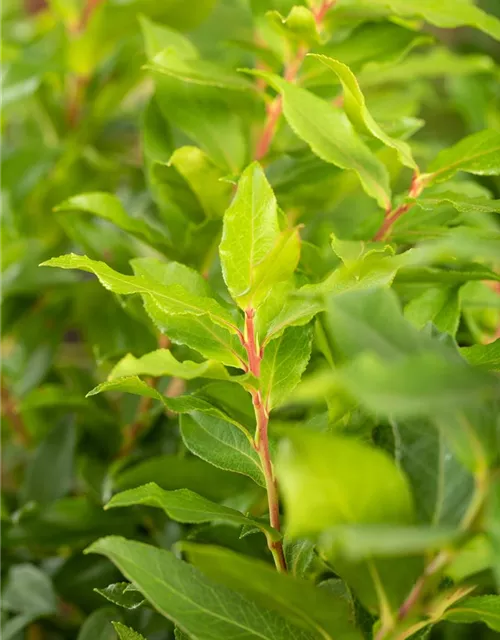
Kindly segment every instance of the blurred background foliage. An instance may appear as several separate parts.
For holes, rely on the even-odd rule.
[[[103,512],[102,505],[113,491],[153,480],[166,488],[188,487],[213,499],[235,499],[249,486],[185,453],[169,418],[146,406],[146,424],[137,424],[138,401],[129,395],[118,404],[100,396],[85,399],[86,392],[103,379],[117,359],[130,352],[137,356],[155,349],[159,341],[136,300],[126,302],[105,292],[95,280],[73,272],[39,269],[39,263],[52,256],[72,251],[108,261],[117,270],[128,271],[130,258],[159,253],[185,261],[211,274],[214,250],[231,187],[217,178],[235,176],[250,159],[257,131],[265,115],[258,97],[185,82],[177,77],[146,72],[142,67],[167,45],[184,52],[186,60],[200,56],[233,69],[261,64],[279,72],[286,52],[280,35],[266,23],[263,14],[273,7],[285,15],[296,2],[276,0],[3,0],[2,222],[3,318],[2,332],[2,566],[4,639],[53,640],[100,640],[115,637],[108,621],[123,619],[152,640],[171,638],[169,623],[146,607],[119,612],[94,591],[120,578],[106,558],[81,555],[82,548],[101,535],[117,533],[166,545],[180,537],[180,526],[155,513],[133,519],[128,512]],[[412,137],[416,155],[424,160],[466,135],[485,128],[500,128],[500,47],[491,38],[471,29],[410,31],[401,21],[388,36],[382,30],[371,49],[355,46],[366,22],[377,20],[377,12],[352,13],[351,1],[328,22],[330,41],[318,49],[344,60],[358,75],[373,114],[389,132]],[[301,268],[316,280],[329,269],[329,235],[333,231],[344,238],[370,238],[382,219],[352,177],[319,160],[282,125],[269,158],[268,174],[283,209],[307,225],[307,236]],[[470,304],[462,337],[480,337],[496,326],[498,302],[490,296],[487,309]],[[327,71],[306,60],[302,83],[325,97],[339,93]],[[66,199],[83,192],[110,192],[120,200],[94,202],[93,210],[114,211],[115,220],[92,216],[76,202],[57,208]],[[500,196],[499,180],[463,178],[457,186],[464,194]],[[232,529],[219,527],[218,540],[252,555],[262,555],[265,549],[252,537],[239,540]],[[440,638],[489,637],[486,627],[450,627],[442,626]],[[395,185],[408,183],[408,176],[388,149],[381,151]],[[408,214],[394,230],[400,239],[418,237],[419,219]],[[117,225],[121,204],[130,219],[147,225],[131,235]],[[173,151],[194,143],[203,151],[189,160],[184,150],[171,159]],[[191,536],[210,541],[215,527],[199,527]],[[499,0],[483,0],[483,9],[500,17]],[[208,105],[214,111],[207,135],[201,115]],[[470,296],[487,296],[487,290],[472,282]],[[437,40],[448,48],[429,46]]]

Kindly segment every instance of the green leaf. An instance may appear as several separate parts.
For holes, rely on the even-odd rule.
[[[229,375],[224,367],[217,362],[209,361],[198,363],[188,360],[181,362],[174,357],[169,349],[159,349],[137,358],[130,352],[117,363],[108,376],[108,381],[123,377],[144,375],[153,377],[170,376],[188,380],[199,377],[218,379],[228,379]]]
[[[422,175],[423,184],[427,186],[448,180],[459,171],[463,171],[477,175],[498,175],[500,171],[500,132],[492,129],[475,133],[463,139],[451,148],[441,151],[428,168],[428,173]]]
[[[180,458],[175,454],[157,456],[150,458],[124,470],[113,479],[113,490],[121,490],[136,487],[148,482],[153,481],[166,490],[170,490],[187,487],[211,500],[222,501],[235,494],[244,490],[247,485],[245,478],[220,470],[198,458],[189,456]]]
[[[436,26],[444,28],[454,28],[462,26],[476,27],[500,41],[500,21],[493,16],[488,14],[473,4],[472,0],[375,0],[375,2],[368,2],[369,6],[378,5],[388,9],[393,13],[403,17],[419,17]]]
[[[413,503],[407,480],[386,453],[355,440],[309,432],[296,432],[290,434],[281,444],[276,466],[277,474],[283,494],[286,510],[287,533],[292,536],[320,533],[326,529],[341,524],[366,524],[387,523],[403,525],[411,523],[413,518]]]
[[[404,312],[405,317],[420,329],[424,327],[428,322],[432,322],[440,331],[455,336],[458,328],[460,317],[460,310],[459,287],[443,288],[429,288],[422,294],[411,300],[406,306]]]
[[[268,342],[281,336],[288,327],[301,326],[308,324],[314,316],[324,309],[324,303],[311,297],[298,297],[300,294],[300,289],[292,292],[280,306],[278,312],[267,324],[265,328],[265,336],[262,342],[265,347]]]
[[[2,608],[19,613],[32,615],[36,617],[55,614],[57,608],[56,595],[51,581],[45,572],[30,564],[17,564],[10,568],[7,582],[2,592]]]
[[[321,538],[321,551],[329,556],[340,553],[344,558],[355,561],[371,557],[406,557],[427,552],[436,551],[455,542],[460,539],[461,534],[460,530],[452,527],[400,526],[380,524],[376,525],[359,525],[337,526],[323,534]]]
[[[412,49],[420,45],[426,44],[432,41],[430,37],[389,21],[363,23],[357,27],[342,41],[328,44],[327,55],[340,61],[352,68],[373,63],[380,65],[389,63],[393,64],[399,62]]]
[[[142,635],[130,628],[119,622],[112,622],[113,626],[118,636],[119,640],[146,640]]]
[[[207,218],[221,218],[230,198],[231,185],[222,179],[225,175],[210,159],[207,154],[197,147],[191,146],[184,146],[175,150],[169,160],[169,164],[175,167],[189,185],[199,201]]]
[[[113,608],[102,608],[94,611],[86,619],[81,627],[76,640],[116,640],[116,636],[112,624],[115,619],[121,617],[119,613]]]
[[[444,47],[436,47],[422,54],[413,54],[398,64],[379,69],[374,73],[369,67],[358,76],[358,81],[365,91],[369,88],[387,84],[400,83],[404,85],[410,85],[419,79],[428,79],[445,77],[449,78],[460,77],[482,73],[492,73],[496,66],[490,57],[483,55],[465,55],[455,53]]]
[[[139,293],[147,297],[148,301],[153,302],[160,310],[172,315],[188,315],[199,316],[208,315],[213,322],[237,334],[237,329],[234,325],[234,320],[228,311],[224,308],[214,299],[190,293],[183,286],[176,284],[164,285],[144,275],[131,276],[122,274],[115,271],[105,263],[74,254],[53,258],[41,265],[68,269],[80,269],[95,274],[104,287],[118,294],[128,294]]]
[[[417,199],[409,200],[422,209],[428,211],[432,211],[438,206],[444,204],[448,204],[455,208],[458,212],[466,214],[478,214],[494,212],[500,213],[500,200],[494,200],[482,197],[468,197],[462,194],[450,192],[445,192],[432,195],[422,196]]]
[[[143,219],[131,217],[125,210],[121,202],[115,195],[102,192],[96,192],[92,193],[85,193],[74,196],[66,200],[55,208],[55,212],[60,212],[83,211],[97,216],[111,222],[123,230],[156,247],[164,247],[169,244],[161,228],[155,226]]]
[[[224,215],[223,234],[219,249],[224,279],[233,298],[241,308],[257,308],[268,293],[271,286],[291,277],[299,258],[299,238],[297,230],[291,230],[281,234],[279,228],[277,202],[271,187],[268,182],[262,169],[258,163],[253,163],[242,173],[234,200]]]
[[[282,35],[293,45],[304,43],[310,46],[318,43],[320,39],[317,25],[313,14],[310,10],[303,6],[293,6],[285,19],[278,11],[268,11],[265,16],[281,35]]]
[[[468,623],[483,622],[494,631],[500,631],[500,596],[496,595],[487,595],[483,596],[470,597],[462,600],[460,602],[446,610],[444,617],[447,620],[458,623]]]
[[[245,516],[236,510],[213,502],[187,489],[182,489],[174,491],[165,491],[156,484],[152,482],[146,485],[117,494],[108,503],[105,508],[124,507],[134,505],[145,505],[160,508],[173,520],[183,523],[201,523],[215,521],[221,521],[244,526],[257,527],[272,538],[280,537],[276,530],[256,520]]]
[[[255,91],[254,85],[245,78],[238,74],[224,69],[213,63],[203,60],[192,60],[178,55],[175,49],[166,49],[157,54],[145,67],[157,73],[163,74],[184,82],[230,90],[245,91]]]
[[[141,594],[129,583],[125,582],[121,582],[112,584],[103,589],[95,589],[96,592],[114,604],[123,608],[130,610],[136,609],[143,605],[145,601]]]
[[[208,628],[213,638],[224,638],[228,640],[251,640],[255,639],[282,640],[311,640],[312,636],[298,629],[287,620],[263,607],[258,607],[250,600],[211,581],[194,568],[175,557],[171,552],[134,541],[129,541],[119,537],[108,537],[95,542],[86,552],[103,554],[110,559],[128,579],[132,581],[157,610],[177,624],[181,629],[196,638],[206,638]]]
[[[355,127],[362,133],[368,133],[381,141],[387,146],[396,150],[400,159],[402,164],[415,170],[418,169],[414,159],[409,145],[403,141],[395,139],[386,134],[374,119],[367,108],[364,96],[357,81],[355,76],[348,66],[337,60],[323,55],[313,55],[313,57],[319,60],[336,74],[343,86],[344,98],[344,108],[349,118]]]
[[[261,365],[261,388],[262,398],[268,411],[288,400],[292,392],[299,382],[310,358],[312,343],[312,333],[310,327],[299,326],[286,329],[281,336],[268,343],[265,349]]]
[[[498,391],[498,383],[494,377],[485,372],[476,370],[464,363],[446,358],[434,352],[424,352],[411,355],[394,362],[388,362],[368,353],[360,357],[339,371],[339,378],[348,390],[366,409],[379,415],[396,418],[429,417],[445,413],[454,413],[463,408],[480,406]]]
[[[187,553],[188,559],[205,574],[215,581],[244,594],[264,607],[272,609],[305,629],[315,637],[325,639],[360,639],[362,634],[354,628],[349,602],[340,596],[335,597],[307,581],[294,578],[288,575],[278,573],[270,566],[258,560],[241,555],[229,550],[214,546],[186,543],[181,546]]]
[[[470,347],[464,347],[460,349],[460,352],[470,364],[480,368],[492,371],[500,371],[500,338],[491,343],[486,345],[474,345]]]
[[[197,456],[219,468],[248,476],[261,486],[265,486],[264,478],[262,472],[258,455],[248,439],[242,432],[229,422],[217,417],[193,411],[190,415],[182,415],[180,421],[182,438],[188,449]]]
[[[350,121],[342,110],[306,90],[285,81],[279,77],[269,73],[259,71],[254,73],[265,78],[282,96],[284,114],[288,123],[295,133],[309,145],[314,153],[323,160],[344,169],[355,171],[358,176],[365,191],[377,201],[381,208],[387,209],[391,202],[391,193],[387,171],[385,167],[357,135]]]
[[[345,358],[351,358],[368,351],[376,353],[384,359],[395,359],[406,353],[416,352],[426,347],[432,349],[432,343],[403,318],[397,297],[391,290],[381,289],[346,292],[341,295],[331,296],[327,304],[327,325],[331,341]]]
[[[177,31],[169,28],[163,24],[159,24],[152,21],[145,16],[140,16],[139,20],[143,36],[145,48],[148,59],[152,59],[163,50],[168,49],[173,49],[179,57],[187,59],[195,59],[199,56],[195,47],[190,40]]]
[[[73,484],[74,462],[75,451],[77,442],[77,433],[73,421],[66,421],[53,427],[37,448],[32,459],[26,469],[24,482],[21,494],[24,502],[34,501],[42,505],[46,505],[66,495],[70,490]]]
[[[395,443],[395,457],[408,478],[412,487],[418,521],[436,526],[458,526],[462,519],[471,500],[474,486],[472,475],[462,464],[450,446],[443,430],[438,428],[428,420],[422,419],[398,421],[392,423]]]

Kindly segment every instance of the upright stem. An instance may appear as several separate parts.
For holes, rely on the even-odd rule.
[[[252,398],[256,420],[256,430],[253,445],[259,456],[263,473],[265,480],[268,503],[270,525],[279,533],[280,529],[279,498],[277,484],[270,456],[268,434],[269,415],[260,391],[256,390],[252,393]],[[263,351],[259,346],[255,326],[255,309],[249,307],[245,312],[245,330],[243,338],[243,342],[248,358],[249,370],[256,378],[260,378]],[[287,568],[283,550],[282,542],[274,540],[268,537],[267,542],[274,559],[276,567],[279,572],[286,572]]]
[[[276,130],[283,108],[283,98],[279,95],[268,105],[266,119],[262,132],[257,142],[254,155],[256,160],[261,160],[268,152],[275,134]],[[303,61],[308,52],[308,48],[305,44],[301,44],[298,48],[294,56],[289,60],[285,66],[283,74],[284,79],[291,83],[295,82],[299,71]],[[335,5],[337,0],[322,0],[318,7],[312,10],[317,27],[320,28],[327,13]]]

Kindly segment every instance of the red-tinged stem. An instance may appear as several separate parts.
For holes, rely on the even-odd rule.
[[[396,209],[388,208],[381,226],[373,238],[374,241],[383,241],[389,236],[393,226],[398,219],[406,213],[414,206],[413,202],[400,204]],[[414,174],[408,195],[412,198],[417,198],[422,191],[425,185],[418,179],[418,174]]]
[[[268,435],[269,414],[260,391],[254,389],[252,397],[256,421],[256,430],[253,445],[259,456],[265,481],[268,503],[270,525],[279,533],[280,527],[279,498],[277,484],[270,455]],[[248,361],[248,369],[256,378],[260,378],[263,352],[259,345],[255,325],[255,309],[249,307],[245,312],[245,328],[242,343],[247,353]],[[277,541],[267,537],[268,546],[273,556],[276,567],[279,572],[287,572],[286,562],[281,541]]]
[[[266,118],[262,132],[257,142],[254,155],[256,160],[261,160],[268,152],[275,135],[277,127],[283,108],[283,101],[281,96],[277,96],[268,106],[266,112]],[[292,83],[296,81],[298,73],[305,57],[308,52],[307,45],[301,44],[295,55],[285,66],[283,75],[285,80]],[[319,29],[327,13],[336,4],[336,0],[323,0],[319,7],[313,11],[314,19]]]

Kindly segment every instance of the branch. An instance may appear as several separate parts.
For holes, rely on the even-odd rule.
[[[403,203],[393,210],[390,207],[386,212],[383,222],[373,239],[375,241],[383,241],[389,236],[393,226],[397,220],[411,209],[414,205],[414,203]],[[411,185],[408,194],[409,198],[417,198],[421,193],[425,186],[425,185],[419,178],[418,174],[415,173],[413,177]]]
[[[274,137],[276,130],[283,108],[283,101],[281,96],[277,96],[268,106],[266,110],[267,114],[262,132],[257,142],[254,157],[257,160],[261,160],[268,152]],[[298,73],[304,59],[308,52],[308,47],[302,43],[299,47],[295,55],[285,66],[283,74],[284,79],[292,83],[296,81]],[[333,8],[337,0],[323,0],[317,9],[312,11],[317,27],[321,28],[326,15],[329,10]]]
[[[278,488],[270,456],[268,434],[269,413],[265,405],[260,391],[256,390],[251,393],[256,420],[256,433],[252,444],[259,456],[265,480],[268,503],[270,525],[276,530],[280,532],[280,520]],[[256,378],[260,378],[261,363],[263,356],[263,349],[259,347],[254,321],[255,315],[255,309],[249,307],[245,312],[245,332],[242,338],[242,343],[247,353],[248,361],[248,369]],[[281,572],[286,572],[287,568],[283,550],[282,542],[273,540],[267,536],[268,547],[273,556],[277,570]]]

